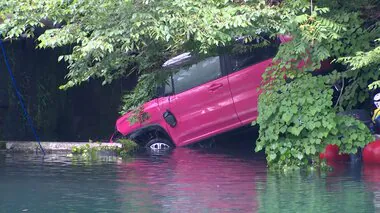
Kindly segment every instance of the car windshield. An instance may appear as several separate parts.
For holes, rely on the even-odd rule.
[[[194,64],[177,69],[173,71],[172,80],[168,79],[167,83],[165,86],[165,95],[176,93],[177,94],[183,92],[187,90],[203,84],[211,80],[217,79],[222,75],[221,71],[219,55],[214,57],[210,57],[203,60]],[[172,82],[174,85],[174,92],[173,89]]]

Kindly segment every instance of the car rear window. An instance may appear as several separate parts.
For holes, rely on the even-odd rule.
[[[274,57],[276,54],[278,50],[279,45],[276,41],[266,45],[258,43],[254,44],[240,45],[237,46],[231,55],[231,58],[232,72],[235,72],[255,64],[266,60]]]

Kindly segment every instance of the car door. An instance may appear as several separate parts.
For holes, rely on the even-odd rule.
[[[272,62],[272,57],[276,54],[278,46],[277,42],[267,46],[258,48],[247,48],[247,51],[242,52],[230,55],[230,69],[228,79],[231,90],[232,96],[238,117],[241,121],[243,125],[251,122],[257,118],[258,114],[258,99],[261,92],[257,89],[261,86],[262,76],[266,69]]]
[[[233,103],[229,86],[227,76],[223,75],[220,56],[211,57],[182,69],[173,76],[174,91],[175,95],[169,96],[170,106],[168,110],[174,115],[177,121],[177,125],[169,129],[170,134],[174,141],[179,145],[185,145],[214,135],[240,125]]]

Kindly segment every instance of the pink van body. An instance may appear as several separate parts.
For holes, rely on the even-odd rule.
[[[151,100],[143,105],[143,109],[149,116],[145,121],[132,124],[129,122],[130,112],[119,118],[116,123],[116,129],[123,135],[129,137],[134,134],[142,134],[144,128],[150,128],[148,131],[164,131],[162,135],[176,146],[185,146],[202,140],[249,124],[257,118],[258,114],[258,98],[260,94],[259,88],[262,80],[262,75],[266,69],[272,62],[272,57],[233,72],[229,71],[225,72],[218,78],[181,92],[177,94],[173,94]],[[171,115],[175,117],[176,122],[175,126],[169,124],[164,117],[165,112],[170,112]],[[329,69],[330,64],[323,62],[321,70]],[[288,37],[280,37],[282,43],[289,41]],[[299,65],[303,66],[304,62]]]

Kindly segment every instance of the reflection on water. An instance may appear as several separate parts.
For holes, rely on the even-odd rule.
[[[245,160],[222,155],[203,153],[187,149],[177,149],[169,156],[157,159],[138,159],[132,162],[120,164],[120,169],[118,173],[118,180],[122,183],[129,183],[121,189],[121,193],[125,193],[133,195],[137,193],[148,199],[142,199],[161,207],[163,211],[174,212],[185,212],[196,211],[194,212],[211,211],[219,212],[224,211],[249,211],[256,210],[258,206],[256,200],[256,187],[255,182],[264,180],[266,172],[266,166],[263,161]],[[130,187],[129,184],[132,184],[138,187]]]
[[[91,162],[57,155],[49,155],[44,158],[32,155],[26,156],[17,154],[11,155],[0,152],[0,212],[20,212],[24,210],[31,212],[374,212],[380,210],[380,166],[369,166],[336,164],[333,172],[323,173],[297,173],[285,175],[268,172],[264,160],[251,157],[243,157],[239,154],[213,153],[206,151],[186,149],[177,149],[165,156],[147,156],[141,155],[124,161],[114,157]]]

